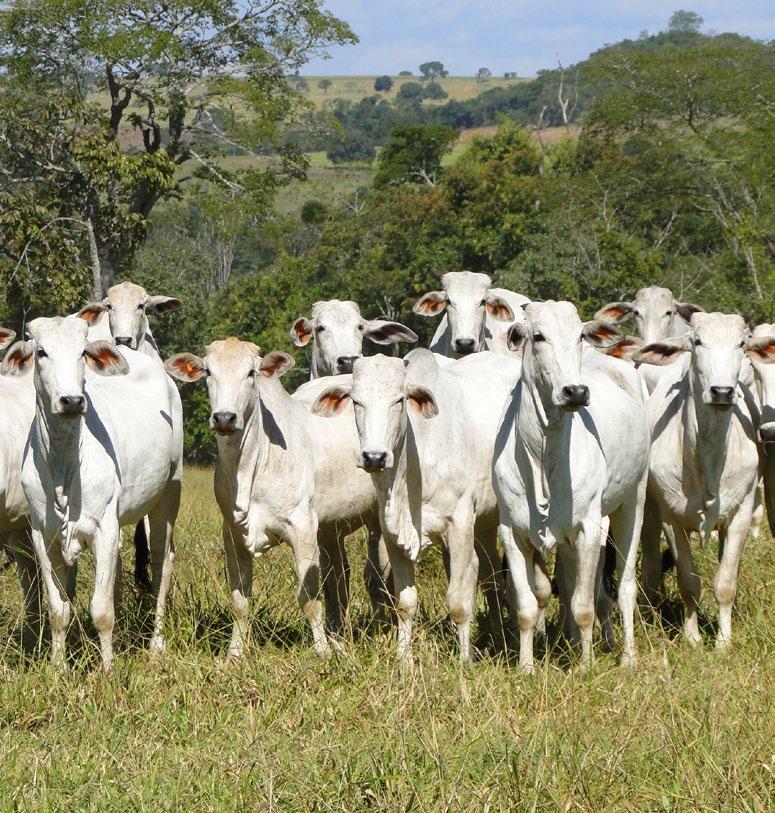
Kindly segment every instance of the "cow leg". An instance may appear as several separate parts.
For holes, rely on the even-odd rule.
[[[447,534],[447,542],[450,564],[450,575],[446,597],[449,614],[457,628],[460,657],[461,662],[471,662],[472,658],[470,641],[471,635],[471,625],[476,605],[476,591],[479,566],[474,544],[473,522],[457,524],[452,522]]]
[[[374,622],[379,621],[383,615],[384,609],[392,605],[392,596],[393,590],[388,553],[382,535],[378,515],[367,518],[366,526],[368,534],[367,551],[367,558],[364,569],[364,581],[371,603]]]
[[[417,608],[417,592],[415,584],[415,564],[398,545],[396,537],[384,536],[389,558],[391,572],[393,576],[395,593],[395,608],[397,619],[397,644],[396,659],[402,668],[411,666],[413,661],[412,646],[412,631],[413,621]]]
[[[606,652],[611,652],[615,647],[615,637],[611,620],[613,601],[609,593],[607,580],[614,577],[613,571],[615,567],[615,555],[613,559],[612,565],[609,569],[609,558],[614,553],[609,547],[609,531],[610,521],[608,517],[604,517],[601,524],[600,539],[600,552],[596,577],[596,613],[601,629],[601,649]]]
[[[180,500],[180,482],[176,480],[170,482],[161,501],[148,515],[150,552],[152,576],[152,590],[156,601],[153,633],[150,644],[150,650],[152,654],[162,653],[166,647],[163,635],[163,630],[166,613],[166,604],[171,582],[174,559],[174,526],[177,516]]]
[[[66,635],[72,615],[72,607],[68,593],[69,569],[63,559],[59,540],[56,536],[48,545],[40,531],[32,530],[33,546],[40,570],[48,604],[51,633],[51,659],[54,664],[61,667],[66,667]]]
[[[297,596],[299,605],[309,622],[312,633],[315,652],[323,658],[331,653],[325,630],[323,604],[320,598],[320,554],[317,542],[317,531],[315,519],[311,518],[308,523],[309,527],[299,526],[292,527],[289,531],[288,538],[293,551],[298,581]]]
[[[505,599],[505,588],[500,560],[497,548],[498,526],[476,528],[476,537],[475,550],[478,560],[478,580],[486,601],[488,620],[488,629],[494,644],[499,642],[505,648],[502,608],[503,599]]]
[[[248,618],[249,602],[252,593],[253,559],[245,544],[244,536],[239,528],[230,524],[224,519],[222,525],[222,530],[233,616],[232,632],[228,652],[228,659],[235,660],[242,658],[249,636],[249,622]]]
[[[740,561],[751,523],[751,505],[749,501],[741,506],[725,531],[720,531],[720,558],[719,567],[714,580],[714,592],[718,606],[719,622],[715,647],[719,652],[725,649],[731,644],[732,630],[732,609],[736,594]]]
[[[503,538],[510,577],[515,595],[517,607],[516,613],[520,632],[519,664],[522,670],[531,675],[534,671],[534,635],[539,617],[539,603],[536,596],[535,577],[534,549],[530,541],[510,533]]]
[[[548,576],[546,561],[543,555],[538,551],[534,549],[533,557],[534,567],[532,586],[538,603],[538,618],[536,626],[536,630],[540,635],[545,636],[546,632],[545,617],[545,610],[552,596],[552,588],[551,581]]]
[[[673,522],[672,527],[676,548],[676,570],[679,589],[684,605],[684,612],[683,629],[686,639],[694,646],[702,641],[699,630],[698,617],[698,611],[701,586],[701,580],[695,569],[690,545],[689,534],[679,523]]]
[[[143,517],[136,525],[133,538],[133,542],[135,550],[135,556],[134,577],[136,587],[142,592],[149,592],[153,587],[148,575],[148,565],[150,560],[148,519]]]
[[[596,577],[600,555],[600,531],[602,520],[597,518],[585,518],[576,540],[576,576],[571,605],[572,616],[580,632],[582,668],[588,667],[593,662],[593,634],[595,615],[595,593]]]
[[[13,555],[13,559],[16,563],[25,606],[25,620],[22,636],[22,646],[25,651],[32,652],[40,643],[42,627],[42,590],[40,570],[34,553],[29,529],[9,532],[7,544]]]
[[[662,526],[658,504],[654,498],[647,494],[644,507],[641,536],[642,557],[641,570],[641,575],[643,591],[643,601],[646,608],[656,608],[663,592],[662,575],[661,540]]]
[[[752,540],[755,541],[759,538],[764,517],[763,482],[760,478],[757,484],[754,494],[754,500],[749,532]]]
[[[637,489],[610,518],[612,534],[616,551],[616,568],[619,578],[617,596],[621,617],[623,632],[623,645],[620,665],[628,667],[635,665],[637,656],[634,631],[634,614],[637,597],[637,591],[635,571],[643,516],[643,509],[646,483],[644,479]]]
[[[93,537],[92,544],[95,562],[95,583],[90,607],[93,623],[98,632],[103,670],[108,671],[112,670],[114,660],[113,641],[113,633],[115,621],[115,586],[119,554],[120,530],[117,524],[105,523]]]
[[[349,602],[349,585],[350,569],[343,543],[343,539],[333,527],[324,531],[319,531],[320,562],[323,575],[323,586],[325,598],[326,620],[326,625],[329,631],[336,635],[342,635]]]

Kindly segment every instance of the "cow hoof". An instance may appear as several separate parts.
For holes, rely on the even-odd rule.
[[[531,677],[535,676],[537,672],[536,667],[534,663],[528,664],[521,664],[520,667],[521,672],[526,676]]]
[[[720,653],[724,653],[729,651],[731,647],[731,640],[728,638],[718,638],[715,643],[715,651]]]
[[[229,663],[236,663],[241,661],[243,657],[244,653],[243,648],[232,648],[231,646],[227,653],[226,660]]]
[[[156,636],[151,639],[149,647],[149,651],[152,658],[159,657],[165,654],[167,649],[165,639],[161,636]]]
[[[623,654],[620,661],[620,667],[624,670],[634,671],[637,667],[637,659],[635,655],[627,655]]]

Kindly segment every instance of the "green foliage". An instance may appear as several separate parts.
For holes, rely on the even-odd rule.
[[[698,33],[703,25],[704,20],[700,15],[693,11],[681,10],[677,10],[671,16],[668,23],[668,30],[672,31]]]
[[[434,183],[441,167],[442,159],[457,138],[457,132],[440,124],[427,126],[398,126],[393,129],[390,139],[381,152],[378,169],[374,181],[375,189],[397,183]]]
[[[303,224],[319,224],[324,222],[328,214],[328,209],[326,205],[320,201],[314,200],[305,202],[300,211],[300,218]]]
[[[405,82],[400,88],[397,94],[397,98],[403,100],[409,100],[418,99],[423,96],[423,87],[420,83],[414,82]]]
[[[393,86],[393,81],[391,77],[387,75],[383,75],[376,78],[374,84],[374,89],[378,92],[385,92],[390,90]]]
[[[444,67],[443,63],[436,61],[431,61],[423,63],[419,67],[420,73],[424,79],[433,81],[439,78],[442,78],[448,75],[448,71]]]
[[[449,95],[438,82],[431,82],[424,87],[422,95],[424,99],[437,100],[445,99]]]

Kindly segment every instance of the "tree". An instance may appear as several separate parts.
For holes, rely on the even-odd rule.
[[[671,16],[668,23],[668,30],[672,31],[688,33],[699,33],[702,27],[704,20],[700,15],[692,11],[684,10],[677,10]]]
[[[385,92],[390,91],[393,86],[393,81],[391,77],[387,75],[383,75],[376,78],[374,84],[374,89],[378,92]]]
[[[374,187],[378,188],[397,183],[418,183],[435,186],[441,166],[442,159],[457,139],[457,131],[442,125],[415,126],[403,125],[394,128],[388,141],[381,152],[378,170],[374,180]]]
[[[436,61],[430,61],[420,65],[419,69],[422,75],[423,79],[433,81],[439,78],[443,78],[447,76],[448,72],[444,67],[443,63]]]
[[[423,98],[427,99],[438,100],[448,98],[448,94],[438,82],[433,82],[426,85],[423,90]]]
[[[376,146],[373,140],[363,133],[358,131],[351,131],[346,133],[344,138],[331,145],[326,152],[328,159],[336,164],[355,162],[370,162],[374,158],[376,151]]]
[[[412,100],[421,98],[423,94],[423,86],[416,82],[407,82],[402,84],[397,94],[397,98],[404,100]]]
[[[492,75],[491,71],[485,67],[480,67],[477,72],[476,77],[477,81],[481,83],[486,82]]]
[[[401,70],[398,75],[401,76],[411,76],[413,75],[411,71],[409,70]]]
[[[509,80],[516,79],[517,77],[517,72],[513,71],[508,71],[504,72],[504,78]]]
[[[318,83],[318,87],[327,95],[328,91],[333,84],[332,80],[326,78],[322,78]]]
[[[85,0],[10,0],[0,13],[0,71],[4,80],[0,103],[0,192],[3,202],[0,266],[6,284],[18,284],[21,297],[34,304],[37,289],[51,289],[50,274],[62,280],[60,306],[72,307],[71,293],[81,293],[84,280],[94,280],[95,294],[101,294],[128,265],[145,236],[149,215],[159,201],[178,195],[185,182],[198,177],[240,195],[253,196],[267,206],[278,183],[304,170],[300,154],[282,143],[282,124],[301,103],[287,77],[327,45],[356,40],[348,26],[320,9],[317,0],[278,0],[270,4],[253,0],[227,0],[217,4],[186,0],[169,3],[96,3]],[[218,161],[225,148],[254,152],[272,145],[282,156],[276,165],[241,173],[227,172]],[[51,260],[51,247],[65,248]]]

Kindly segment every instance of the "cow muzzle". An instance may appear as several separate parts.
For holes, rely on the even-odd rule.
[[[65,417],[78,417],[83,416],[86,412],[87,407],[86,398],[81,394],[76,395],[64,395],[59,398],[59,414]]]
[[[724,386],[714,385],[709,387],[709,391],[710,399],[708,403],[712,406],[725,409],[730,407],[734,404],[735,398],[735,388],[731,386]]]
[[[213,429],[220,435],[230,435],[238,431],[237,418],[237,413],[226,411],[218,411],[211,414],[211,424]]]
[[[136,344],[133,337],[129,336],[114,336],[114,343],[119,346],[123,346],[127,347],[131,349],[136,349]]]
[[[392,461],[390,461],[388,452],[384,451],[362,451],[360,457],[359,466],[368,472],[375,472],[384,471]]]
[[[355,355],[351,356],[341,356],[336,359],[336,369],[338,374],[343,374],[352,373],[354,362],[361,356]]]
[[[561,391],[560,406],[567,411],[575,411],[590,404],[590,395],[589,388],[585,385],[564,385]]]
[[[473,353],[477,351],[477,343],[476,339],[469,337],[463,337],[454,340],[453,344],[456,352],[465,355]]]

